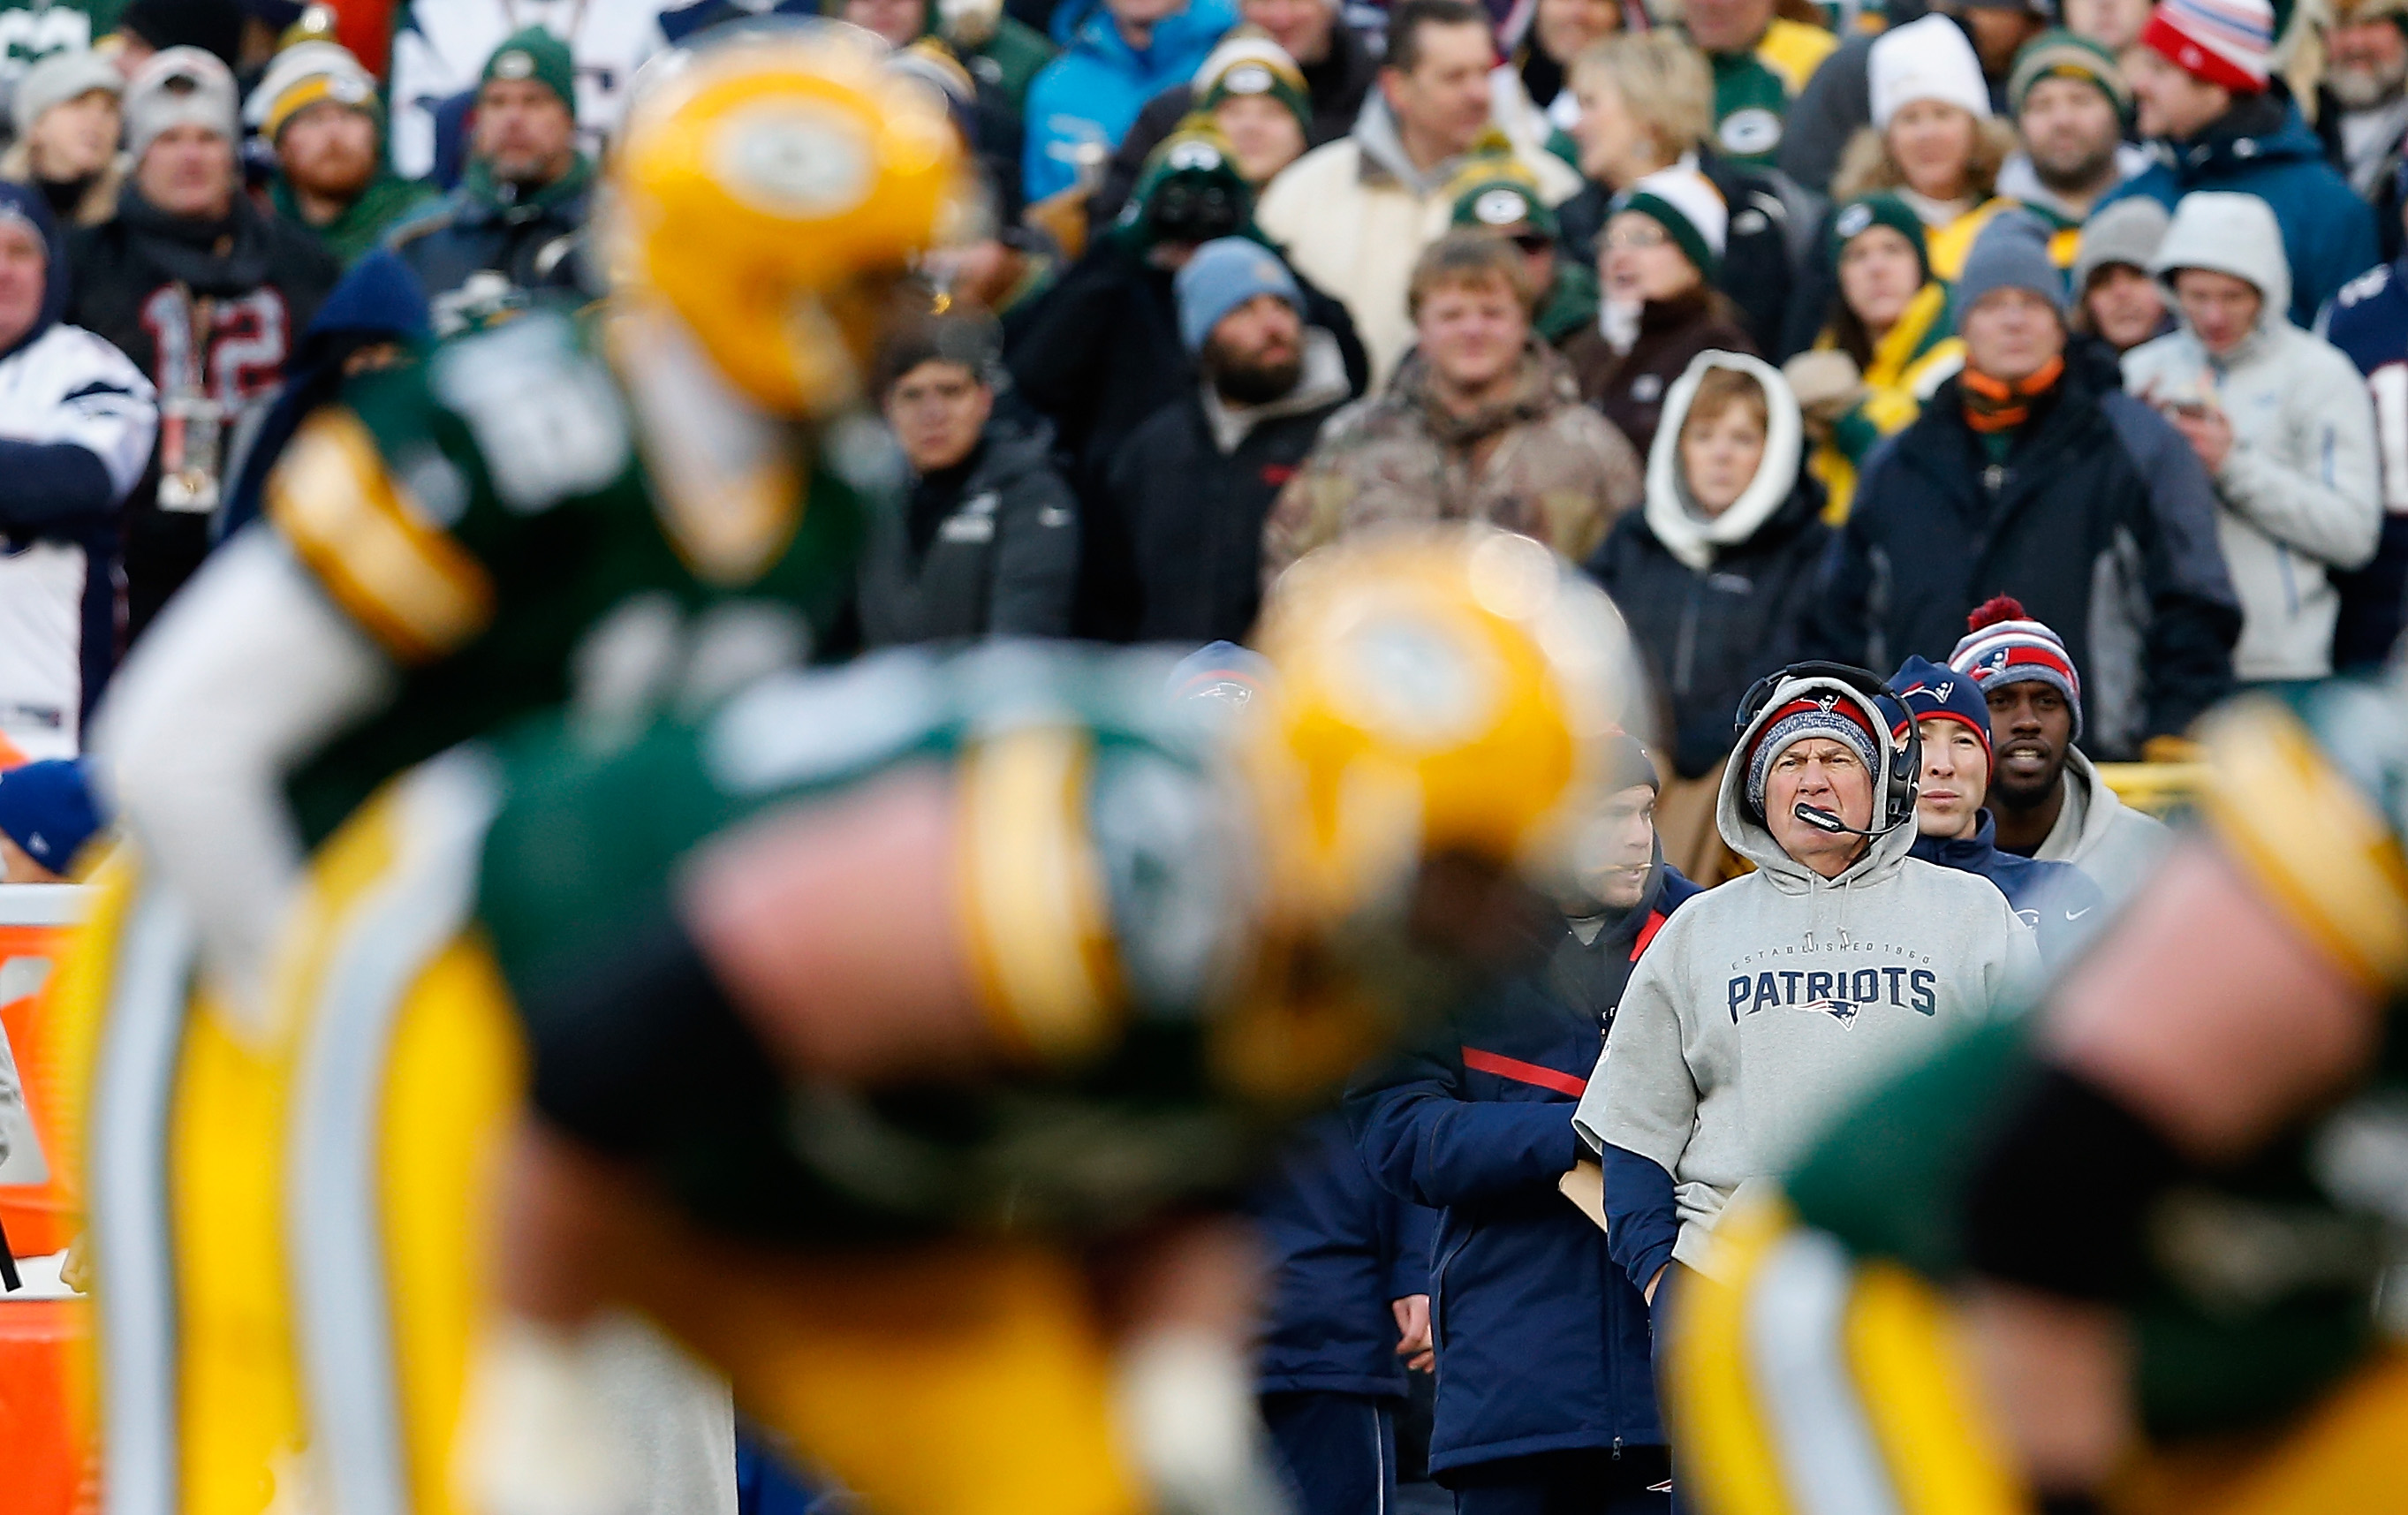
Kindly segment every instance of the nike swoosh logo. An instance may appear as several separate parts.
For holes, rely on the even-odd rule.
[[[2065,911],[2065,917],[2068,922],[2075,921],[2087,914],[2092,908],[2086,908],[2079,911]]]

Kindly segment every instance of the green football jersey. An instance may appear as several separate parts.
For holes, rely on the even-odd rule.
[[[1164,693],[1168,663],[1153,654],[1004,643],[944,659],[909,650],[764,679],[702,720],[670,719],[604,750],[564,723],[523,730],[500,743],[503,798],[483,847],[478,914],[499,967],[521,1007],[580,1002],[579,986],[610,979],[623,949],[664,919],[681,864],[699,844],[759,813],[832,802],[914,768],[953,781],[959,860],[953,894],[927,905],[960,922],[962,954],[999,1030],[1029,1051],[1026,1075],[994,1087],[858,1093],[823,1086],[787,1087],[751,1048],[713,1065],[710,1109],[681,1113],[658,1162],[664,1180],[699,1217],[738,1233],[819,1244],[974,1230],[1110,1228],[1240,1180],[1283,1111],[1227,1077],[1233,1045],[1255,1030],[1291,1030],[1296,1012],[1240,993],[1263,948],[1253,817],[1217,723]]]
[[[2176,1437],[2272,1424],[2341,1379],[2378,1343],[2378,1293],[2408,1258],[2408,679],[2385,686],[2339,679],[2229,706],[2203,727],[2212,775],[2200,807],[2210,828],[2272,903],[2366,983],[2389,983],[2393,996],[2381,1042],[2361,1083],[2333,1108],[2295,1123],[2244,1161],[2186,1180],[2157,1200],[2147,1219],[2147,1280],[2125,1304],[2135,1326],[2139,1409],[2152,1433]],[[1966,1192],[1995,1135],[2038,1071],[2028,1022],[1983,1031],[1875,1093],[1833,1127],[1787,1180],[1799,1217],[1865,1254],[1893,1257],[1940,1279],[1963,1271]]]
[[[834,429],[823,439],[756,414],[666,331],[540,311],[439,344],[420,361],[358,377],[298,434],[267,486],[268,518],[333,599],[401,665],[399,693],[380,713],[338,737],[292,779],[289,792],[308,841],[320,841],[385,778],[460,741],[576,695],[598,720],[635,719],[658,699],[699,697],[772,664],[800,658],[840,613],[855,572],[867,492],[902,487],[900,462],[872,422]],[[604,346],[625,342],[630,360],[606,362]]]

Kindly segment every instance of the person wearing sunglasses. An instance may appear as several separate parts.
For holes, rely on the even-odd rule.
[[[1602,296],[1598,318],[1563,344],[1584,399],[1623,430],[1643,455],[1651,449],[1669,389],[1698,354],[1709,350],[1759,355],[1736,307],[1713,285],[1719,274],[1730,220],[1729,207],[1712,182],[1696,168],[1678,164],[1647,174],[1615,197],[1597,249]]]
[[[1541,339],[1557,346],[1597,319],[1599,288],[1594,268],[1560,253],[1560,221],[1538,192],[1535,180],[1511,156],[1501,153],[1472,159],[1457,176],[1451,224],[1489,231],[1514,244],[1526,262],[1532,286],[1541,293],[1532,329]]]

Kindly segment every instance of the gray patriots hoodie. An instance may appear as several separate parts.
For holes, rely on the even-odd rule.
[[[1653,1161],[1672,1177],[1681,1228],[1672,1257],[1704,1270],[1710,1235],[1721,1212],[1743,1185],[1773,1179],[1856,1094],[1901,1066],[1925,1058],[1977,1022],[2019,1011],[2041,977],[2034,937],[1987,879],[1912,859],[1913,818],[1882,836],[1838,879],[1826,879],[1785,853],[1745,804],[1745,758],[1770,714],[1799,696],[1839,688],[1886,734],[1891,716],[1846,686],[1810,678],[1780,685],[1742,736],[1723,774],[1716,820],[1725,841],[1758,869],[1691,899],[1670,917],[1630,976],[1596,1071],[1573,1115],[1576,1131],[1595,1149],[1611,1145]],[[1883,815],[1888,790],[1885,769],[1875,777],[1874,816]]]

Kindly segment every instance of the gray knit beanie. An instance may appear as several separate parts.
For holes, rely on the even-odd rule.
[[[51,53],[31,66],[19,80],[12,96],[11,108],[16,135],[22,139],[48,110],[97,90],[122,100],[124,81],[111,62],[87,50],[68,50]]]
[[[2084,225],[2071,273],[2071,291],[2078,301],[2087,291],[2093,277],[2105,266],[2123,264],[2146,272],[2171,224],[2171,215],[2162,204],[2145,195],[2134,195],[2102,207]]]
[[[1981,232],[1968,255],[1954,296],[1959,322],[1985,296],[2006,287],[2032,291],[2051,305],[2062,320],[2067,308],[2065,279],[2049,256],[2047,232],[2028,213],[2013,210],[1998,213]]]

